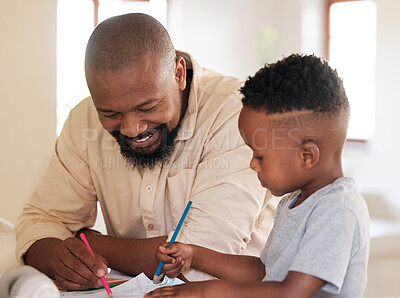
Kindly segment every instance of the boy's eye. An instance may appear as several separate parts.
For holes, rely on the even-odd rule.
[[[263,157],[259,156],[254,156],[255,159],[262,161],[263,159]]]

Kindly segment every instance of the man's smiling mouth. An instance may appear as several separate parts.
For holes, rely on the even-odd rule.
[[[135,149],[144,149],[149,147],[155,143],[161,136],[161,130],[159,129],[153,129],[155,130],[148,131],[141,134],[136,137],[132,138],[125,137],[125,142],[130,148]]]

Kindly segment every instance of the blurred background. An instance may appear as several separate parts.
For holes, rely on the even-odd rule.
[[[371,217],[371,250],[369,268],[369,282],[365,297],[400,297],[400,196],[398,192],[400,160],[400,139],[397,131],[400,127],[400,98],[398,88],[400,81],[400,0],[394,0],[153,0],[145,1],[123,0],[37,0],[33,1],[11,0],[0,0],[0,130],[1,134],[0,159],[0,273],[15,265],[12,229],[24,202],[29,198],[40,175],[47,165],[54,143],[71,108],[89,94],[85,81],[83,65],[86,43],[95,25],[109,17],[130,12],[143,12],[154,16],[167,28],[177,49],[189,52],[203,66],[244,80],[264,65],[294,53],[313,54],[326,58],[343,79],[352,108],[348,138],[343,155],[345,174],[355,179],[359,190],[367,201]],[[101,218],[97,224],[102,229]]]

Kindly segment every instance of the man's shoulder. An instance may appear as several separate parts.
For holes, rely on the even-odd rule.
[[[90,123],[90,126],[96,126],[98,123],[99,125],[98,116],[92,100],[91,97],[87,97],[84,99],[75,106],[70,112],[69,116],[69,120],[73,122],[75,124],[81,124],[86,126]]]
[[[223,97],[232,96],[235,98],[240,99],[240,93],[239,89],[243,86],[243,81],[237,78],[230,76],[223,75],[217,72],[207,69],[203,69],[201,80],[199,83],[198,90],[199,92],[203,92],[210,95],[218,95]]]
[[[194,81],[194,86],[195,90],[198,94],[202,94],[207,95],[206,98],[212,97],[216,100],[225,100],[234,98],[238,103],[241,97],[239,90],[241,86],[243,86],[244,82],[236,77],[224,75],[216,71],[206,68],[202,66],[189,54],[181,51],[177,51],[177,55],[184,57],[187,62],[187,68],[194,72],[192,74],[192,78]]]
[[[95,108],[93,104],[93,102],[90,96],[89,96],[80,101],[73,109],[72,107],[70,114],[76,115],[77,114],[84,114],[91,113],[95,112]]]

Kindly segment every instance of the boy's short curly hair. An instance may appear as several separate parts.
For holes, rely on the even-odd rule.
[[[242,101],[244,106],[256,110],[260,110],[264,111],[268,114],[273,114],[294,111],[312,111],[317,114],[332,115],[349,110],[349,103],[344,89],[343,84],[336,71],[331,68],[326,61],[313,55],[304,55],[294,54],[272,64],[267,64],[254,75],[248,79],[240,90],[244,97]]]

